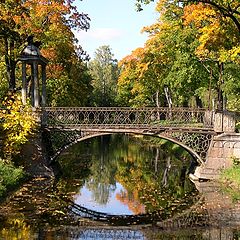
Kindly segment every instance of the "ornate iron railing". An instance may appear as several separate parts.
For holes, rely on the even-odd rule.
[[[102,128],[118,129],[123,128],[135,128],[142,129],[146,128],[150,129],[169,128],[183,128],[187,129],[191,128],[202,129],[213,129],[213,121],[214,113],[205,109],[179,108],[150,108],[152,107],[140,108],[114,107],[86,107],[74,108],[43,108],[43,124],[49,126],[58,126],[71,127],[76,126],[82,129],[91,128],[91,129]]]

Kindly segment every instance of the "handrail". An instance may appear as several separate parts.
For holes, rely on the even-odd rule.
[[[136,108],[124,107],[75,107],[71,108],[67,107],[47,107],[42,109],[43,111],[43,122],[49,126],[76,126],[96,128],[96,127],[105,128],[109,127],[114,128],[118,128],[122,127],[129,128],[140,128],[179,127],[205,128],[213,128],[213,120],[214,112],[205,109],[195,108],[175,108],[159,107],[161,108],[153,107]]]

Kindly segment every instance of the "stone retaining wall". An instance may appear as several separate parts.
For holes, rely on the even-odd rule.
[[[206,162],[195,170],[194,176],[199,179],[216,179],[219,177],[221,170],[227,168],[231,167],[233,163],[233,159],[236,158],[240,159],[240,133],[224,133],[222,134],[214,137],[212,141],[211,145],[207,154]]]

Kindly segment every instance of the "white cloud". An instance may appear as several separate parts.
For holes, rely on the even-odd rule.
[[[80,42],[89,40],[93,41],[108,41],[115,40],[119,38],[124,36],[124,31],[119,29],[111,28],[94,28],[96,29],[91,29],[86,32],[82,31],[77,33],[76,35]]]

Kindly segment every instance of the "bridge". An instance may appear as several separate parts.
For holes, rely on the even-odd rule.
[[[55,151],[54,158],[68,145],[67,142],[72,142],[74,137],[76,141],[87,137],[106,134],[117,133],[130,133],[148,135],[152,135],[168,139],[184,147],[196,157],[201,164],[204,160],[206,151],[207,151],[212,137],[215,133],[213,127],[213,113],[202,109],[198,109],[176,108],[172,109],[166,108],[138,108],[136,109],[123,107],[123,108],[106,107],[104,108],[83,107],[81,108],[45,108],[43,114],[43,125],[52,131],[59,134],[60,132],[65,135],[65,144],[62,143],[62,149],[56,146]],[[73,131],[75,131],[75,136],[74,136]]]
[[[220,169],[230,163],[226,163],[226,157],[229,161],[230,156],[234,153],[240,158],[240,147],[237,143],[239,140],[239,136],[235,134],[235,128],[236,114],[228,112],[217,112],[204,109],[195,108],[161,108],[151,107],[139,108],[117,107],[79,107],[75,108],[63,107],[54,108],[46,107],[42,109],[42,127],[48,135],[46,139],[50,141],[52,148],[50,152],[51,161],[55,160],[60,153],[73,144],[91,137],[116,133],[124,133],[148,135],[163,138],[171,141],[185,148],[198,162],[201,168],[209,165],[208,173],[198,174],[202,178],[212,179],[218,176]],[[215,159],[216,151],[223,150],[225,142],[229,142],[231,150],[227,149],[227,153],[222,153],[222,163]],[[226,137],[226,133],[236,136],[234,137]],[[210,158],[214,158],[214,165]],[[224,140],[220,139],[224,134]],[[219,144],[223,146],[219,150]]]
[[[164,138],[174,142],[182,146],[197,159],[201,168],[197,169],[197,178],[204,178],[211,179],[216,178],[219,174],[220,169],[230,166],[230,157],[236,157],[240,158],[240,136],[235,133],[235,113],[230,113],[226,111],[219,112],[211,111],[204,109],[182,108],[120,108],[116,107],[104,108],[85,107],[79,108],[46,108],[47,102],[46,84],[47,80],[46,67],[49,61],[42,56],[38,47],[34,45],[33,41],[29,38],[28,45],[24,47],[19,57],[22,67],[22,82],[21,86],[22,94],[22,103],[26,104],[28,94],[31,101],[32,108],[36,110],[36,114],[41,118],[41,123],[43,130],[44,140],[48,140],[49,146],[53,146],[48,151],[52,161],[65,149],[76,142],[81,141],[87,138],[100,135],[116,133],[128,133],[149,135]],[[40,164],[37,165],[37,161],[33,161],[32,171],[38,172],[37,168]],[[30,68],[32,84],[28,83],[27,69]],[[39,151],[37,147],[35,143],[35,151]],[[40,168],[44,171],[45,167]],[[41,67],[41,71],[37,70]],[[42,164],[45,164],[42,159]],[[208,172],[203,172],[207,169]]]
[[[23,50],[19,58],[22,64],[22,103],[26,104],[28,91],[30,94],[30,99],[33,108],[41,112],[41,122],[44,136],[43,139],[49,141],[48,145],[53,147],[47,151],[53,161],[61,152],[72,144],[90,137],[107,134],[118,133],[128,133],[149,135],[164,138],[179,144],[195,157],[199,163],[200,167],[196,171],[197,178],[204,178],[211,179],[216,178],[219,174],[220,169],[230,166],[231,162],[230,157],[236,157],[240,158],[240,136],[235,133],[235,125],[236,121],[235,114],[225,111],[219,112],[211,111],[204,109],[182,108],[120,108],[116,107],[104,108],[85,107],[79,108],[50,108],[46,107],[47,102],[46,85],[46,66],[48,62],[41,54],[38,48],[34,45],[32,41],[28,41],[28,45]],[[27,65],[29,65],[33,83],[31,88],[27,80]],[[34,161],[35,165],[31,169],[36,169],[39,165],[35,166],[37,161]],[[41,67],[41,74],[39,74],[38,67]]]

